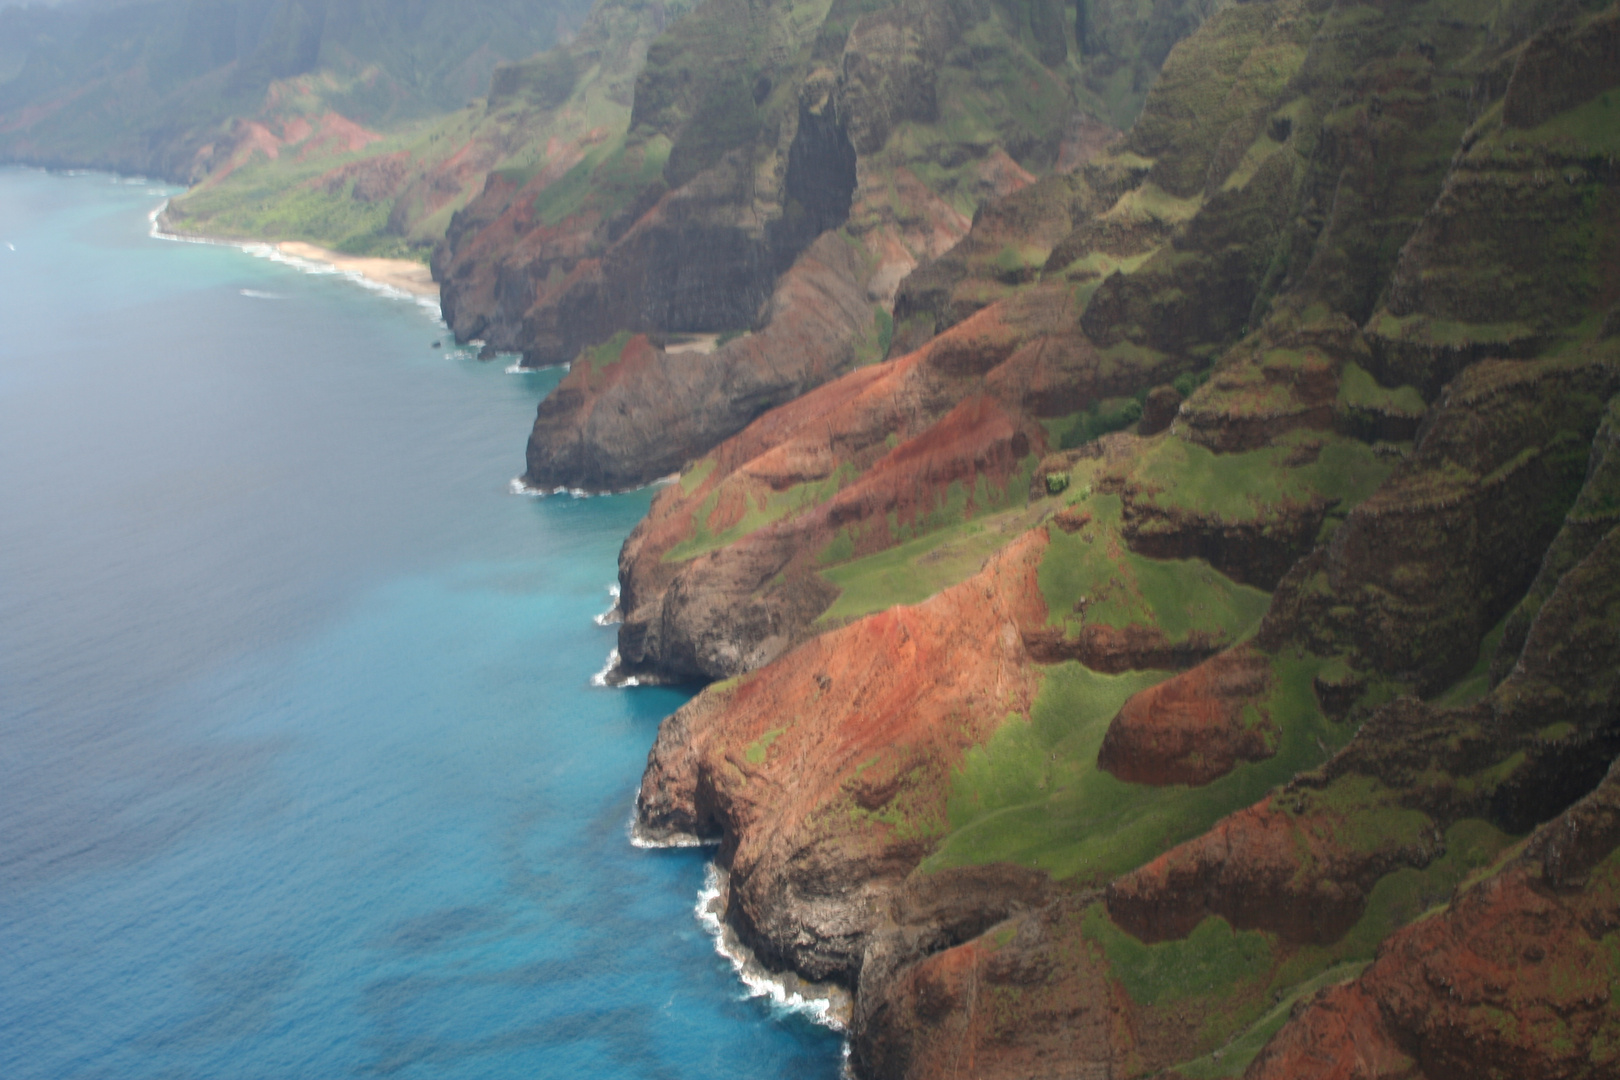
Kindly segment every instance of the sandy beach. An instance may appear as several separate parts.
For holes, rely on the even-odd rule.
[[[301,241],[283,241],[274,246],[285,255],[330,265],[341,271],[356,273],[372,281],[423,297],[439,297],[439,287],[432,279],[428,266],[410,260],[351,256]]]

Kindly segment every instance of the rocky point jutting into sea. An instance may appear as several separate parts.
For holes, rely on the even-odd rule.
[[[1597,1078],[1620,1069],[1620,203],[1620,6],[1601,0],[1459,2],[970,0],[706,1],[669,10],[603,0],[568,45],[496,71],[483,111],[392,174],[362,147],[320,197],[389,206],[389,235],[417,246],[438,220],[431,263],[455,337],[567,370],[536,410],[523,481],[535,490],[623,491],[671,475],[619,552],[618,678],[704,687],[660,726],[635,803],[639,835],[711,840],[725,885],[715,904],[736,943],[767,970],[852,994],[849,1067],[864,1080],[983,1077]],[[202,183],[181,217],[234,189]],[[469,191],[466,161],[492,166]]]

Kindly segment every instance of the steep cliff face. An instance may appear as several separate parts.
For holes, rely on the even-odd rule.
[[[757,341],[704,360],[707,384],[759,388],[709,403],[694,423],[682,423],[693,400],[674,401],[626,382],[571,386],[537,416],[526,479],[531,486],[597,489],[646,482],[694,460],[773,405],[890,350],[894,289],[918,263],[940,256],[969,231],[971,214],[984,199],[1014,192],[1041,174],[1079,164],[1115,122],[1132,117],[1169,45],[1206,16],[1191,0],[1140,11],[1128,5],[1096,4],[1086,31],[1048,3],[831,3],[805,8],[712,0],[677,22],[650,48],[623,128],[609,125],[603,145],[562,170],[537,172],[514,186],[493,181],[453,222],[433,262],[457,337],[523,353],[526,365],[567,363],[618,333],[645,333],[656,343],[690,352],[681,336],[698,335],[698,347],[751,330]],[[788,280],[824,273],[829,260],[809,253],[817,237],[835,229],[856,256],[830,304]],[[771,338],[767,328],[782,321],[838,329],[805,337],[790,327]],[[851,291],[864,297],[865,312],[846,311],[841,300]],[[664,445],[650,457],[631,450],[656,438]],[[613,460],[611,473],[586,463]]]
[[[804,394],[849,365],[872,324],[872,308],[861,287],[862,267],[859,253],[830,233],[816,242],[777,283],[765,328],[709,350],[670,343],[655,346],[645,334],[631,338],[626,332],[585,353],[542,406],[527,451],[527,483],[546,489],[578,484],[597,491],[634,487],[649,478],[678,472],[689,460],[690,447],[714,444],[767,409]],[[667,413],[668,420],[660,429],[648,430],[641,421],[652,412]]]
[[[702,574],[706,608],[754,603],[766,579],[804,596],[828,594],[794,580],[824,579],[827,565],[876,554],[1008,505],[1008,469],[991,461],[939,476],[934,492],[900,492],[823,508],[843,484],[895,485],[902,474],[865,478],[879,440],[910,440],[973,392],[990,392],[1024,441],[1019,456],[1064,449],[1135,420],[1150,391],[1176,402],[1172,379],[1192,390],[1212,351],[1232,344],[1249,318],[1294,207],[1348,168],[1290,120],[1314,106],[1296,82],[1324,100],[1339,100],[1342,85],[1318,86],[1313,75],[1362,55],[1339,34],[1319,32],[1327,13],[1280,2],[1225,10],[1171,54],[1131,136],[1071,174],[1050,177],[988,206],[962,244],[901,287],[896,341],[923,342],[949,327],[937,346],[968,376],[939,382],[929,411],[918,413],[896,375],[860,392],[867,403],[888,391],[893,422],[848,433],[820,421],[795,437],[783,423],[762,424],[735,445],[814,461],[818,495],[742,521],[746,534],[714,552],[712,517],[754,468],[737,448],[721,447],[695,487],[663,496],[626,551],[621,580],[629,601],[620,654],[644,668],[682,677],[734,675],[738,661],[696,665],[664,659],[702,654],[680,639],[682,618],[664,590]],[[1343,472],[1319,490],[1292,481],[1251,507],[1239,500],[1195,506],[1175,494],[1180,466],[1203,470],[1201,451],[1179,449],[1188,440],[1217,451],[1266,451],[1246,467],[1292,475],[1341,463],[1369,476],[1367,454],[1340,439],[1277,441],[1292,429],[1410,437],[1423,399],[1352,381],[1356,396],[1340,393],[1340,370],[1370,353],[1349,313],[1321,311],[1319,278],[1303,271],[1288,299],[1312,319],[1304,326],[1292,307],[1250,340],[1248,362],[1228,364],[1182,413],[1184,441],[1148,462],[1141,478],[1122,465],[1097,479],[1122,497],[1127,546],[1148,558],[1204,558],[1243,583],[1269,589],[1312,543],[1331,511],[1342,517],[1345,496],[1366,497],[1357,477]],[[749,632],[757,620],[705,616],[697,621],[734,634],[730,656],[764,657]],[[800,603],[774,633],[786,643],[803,635],[814,618],[860,612]],[[807,548],[814,544],[821,564],[755,555],[764,546]],[[1421,186],[1395,157],[1371,186]],[[1339,250],[1339,229],[1297,241],[1326,259]],[[1152,299],[1157,294],[1224,324],[1203,326]],[[980,343],[980,325],[1002,327],[995,351]],[[1120,305],[1140,296],[1152,311],[1129,314]],[[892,362],[898,372],[918,366],[921,351]],[[683,569],[676,565],[696,550],[711,553]],[[1391,271],[1394,250],[1367,273]],[[1304,41],[1332,55],[1315,62]],[[748,577],[770,562],[765,578]]]
[[[1274,2],[1219,10],[1171,54],[1131,133],[1080,167],[991,202],[961,245],[899,287],[896,358],[842,377],[751,423],[663,491],[622,554],[625,658],[654,673],[725,679],[665,724],[637,804],[643,825],[714,835],[734,876],[728,917],[769,963],[855,988],[852,1067],[868,1077],[992,1076],[1601,1076],[1612,1070],[1615,903],[1612,763],[1620,752],[1620,563],[1615,562],[1613,412],[1620,385],[1614,99],[1607,60],[1616,11],[1514,6],[1487,22],[1429,7]]]

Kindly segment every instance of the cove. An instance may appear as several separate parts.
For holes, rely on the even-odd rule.
[[[0,939],[0,1075],[15,1080],[389,1076],[405,1078],[836,1077],[838,1037],[746,995],[692,914],[705,875],[703,852],[636,850],[625,833],[635,788],[659,720],[685,699],[674,690],[593,688],[615,635],[592,620],[608,606],[618,547],[652,496],[529,499],[508,494],[535,406],[559,373],[512,375],[450,347],[438,320],[419,305],[224,247],[153,240],[146,218],[167,190],[138,180],[0,169]]]

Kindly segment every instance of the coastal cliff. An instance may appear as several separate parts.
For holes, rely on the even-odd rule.
[[[522,479],[531,490],[619,491],[670,477],[621,550],[617,677],[705,687],[661,725],[635,802],[641,838],[716,841],[728,931],[768,970],[849,993],[850,1068],[863,1080],[981,1077],[1601,1078],[1620,1066],[1620,167],[1620,8],[1611,0],[1383,3],[1330,0],[653,2],[603,0],[567,39],[533,56],[487,59],[488,96],[410,127],[362,124],[356,87],[300,68],[253,85],[265,96],[206,145],[176,136],[151,161],[200,183],[170,211],[177,227],[256,236],[290,221],[344,250],[430,258],[455,337],[567,372],[537,409]],[[26,156],[35,123],[0,96],[0,151]]]
[[[1335,1077],[1602,1076],[1614,1067],[1615,900],[1612,762],[1620,752],[1620,632],[1613,443],[1620,389],[1620,197],[1613,6],[1580,10],[1518,5],[1477,23],[1432,8],[1279,1],[1221,7],[1170,53],[1133,127],[1082,163],[988,202],[962,241],[898,285],[890,359],[830,380],[709,449],[657,498],[620,557],[626,671],[713,684],[663,725],[637,799],[640,829],[718,839],[728,924],[768,967],[853,990],[852,1067],[860,1077],[1146,1075]]]
[[[976,206],[1076,166],[1133,117],[1169,47],[1208,13],[1194,2],[1157,5],[1151,12],[1099,3],[1087,30],[1068,18],[1066,7],[1042,2],[966,4],[916,0],[898,4],[742,5],[712,0],[675,23],[648,50],[627,119],[577,164],[491,183],[453,220],[433,260],[456,336],[522,354],[524,365],[572,364],[576,376],[541,408],[531,440],[525,482],[532,487],[613,490],[645,483],[690,464],[761,414],[891,350],[895,288],[910,271],[943,255],[968,233]],[[648,372],[648,387],[697,384],[720,393],[636,392]],[[647,338],[620,372],[624,334]],[[848,256],[828,257],[833,242],[848,247]],[[645,432],[660,433],[657,451],[646,445]],[[595,376],[579,374],[587,354]]]

